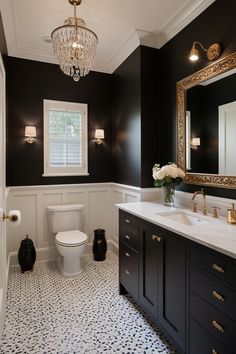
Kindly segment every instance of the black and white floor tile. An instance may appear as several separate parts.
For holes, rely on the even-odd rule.
[[[109,252],[105,262],[94,262],[92,256],[83,256],[84,272],[75,278],[65,278],[61,276],[56,261],[36,263],[33,272],[22,274],[17,266],[10,269],[7,305],[7,316],[0,353],[9,354],[109,354],[117,353],[124,354],[171,354],[175,352],[171,346],[155,325],[140,310],[129,297],[118,295],[118,261],[116,256]]]

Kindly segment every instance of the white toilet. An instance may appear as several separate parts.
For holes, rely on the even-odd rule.
[[[61,270],[62,275],[66,277],[72,277],[76,276],[82,272],[81,263],[81,255],[85,253],[88,239],[86,234],[79,230],[81,223],[81,212],[83,208],[83,204],[66,204],[62,205],[55,205],[47,206],[47,210],[49,226],[51,232],[55,233],[55,241],[56,247],[60,255],[59,260],[59,266]]]

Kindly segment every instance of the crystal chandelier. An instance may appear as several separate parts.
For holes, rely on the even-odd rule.
[[[82,0],[68,0],[74,7],[74,17],[69,17],[64,23],[64,25],[57,28],[51,33],[51,37],[55,56],[57,57],[61,69],[63,73],[69,76],[72,76],[75,81],[79,81],[80,78],[88,74],[94,63],[98,39],[95,33],[86,27],[86,24],[83,19],[77,17],[76,12],[77,6],[81,4]]]

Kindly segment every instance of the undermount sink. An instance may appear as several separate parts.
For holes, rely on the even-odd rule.
[[[207,217],[199,215],[199,214],[194,215],[184,211],[170,211],[172,212],[167,212],[155,214],[157,215],[165,218],[172,221],[177,222],[184,225],[192,226],[202,224],[209,223],[210,221]]]

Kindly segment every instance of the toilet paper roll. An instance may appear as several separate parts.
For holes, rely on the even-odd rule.
[[[18,210],[11,210],[9,213],[9,220],[13,226],[18,226],[21,222],[21,212]]]

